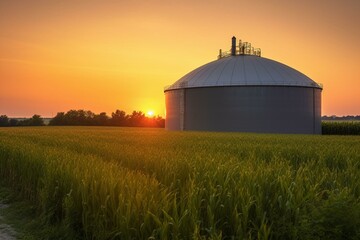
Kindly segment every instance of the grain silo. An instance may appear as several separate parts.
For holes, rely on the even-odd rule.
[[[166,111],[166,129],[171,130],[229,131],[269,133],[286,133],[321,134],[321,98],[322,86],[318,84],[300,72],[290,67],[276,61],[261,57],[261,50],[253,48],[250,43],[240,41],[236,46],[236,38],[232,37],[232,48],[225,53],[220,50],[218,59],[202,66],[192,71],[165,89]]]

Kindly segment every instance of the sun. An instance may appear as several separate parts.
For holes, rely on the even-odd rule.
[[[154,111],[152,110],[148,110],[150,111],[147,111],[146,115],[149,117],[153,117],[154,115]]]

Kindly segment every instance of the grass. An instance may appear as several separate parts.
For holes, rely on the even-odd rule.
[[[360,239],[360,138],[356,136],[265,135],[261,134],[187,132],[169,132],[161,129],[93,127],[0,128],[0,168],[1,184],[10,188],[22,198],[32,203],[39,223],[57,231],[48,231],[47,238],[56,238],[61,232],[63,239],[268,239]]]
[[[10,188],[0,187],[0,203],[7,206],[4,208],[0,209],[0,224],[2,227],[5,226],[5,231],[6,237],[0,234],[0,240],[2,237],[13,239],[16,237],[16,239],[27,240],[50,239],[64,239],[64,236],[67,236],[67,239],[75,239],[77,236],[69,236],[67,229],[62,229],[57,226],[53,226],[49,225],[45,222],[37,218],[36,213],[36,205],[26,200],[21,198],[18,194],[14,193]],[[4,234],[4,232],[0,228],[0,232]]]

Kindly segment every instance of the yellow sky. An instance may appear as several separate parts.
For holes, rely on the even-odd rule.
[[[133,110],[152,111],[164,117],[165,107],[163,89],[165,85],[171,84],[190,71],[216,58],[219,48],[226,49],[230,48],[230,38],[234,35],[239,39],[251,42],[256,47],[261,47],[263,56],[286,64],[302,72],[317,82],[324,83],[322,115],[360,115],[360,13],[360,0],[349,0],[287,1],[283,0],[263,1],[221,1],[209,0],[205,1],[175,0],[160,1],[82,0],[0,0],[0,114],[16,117],[38,114],[52,117],[58,112],[73,109],[86,109],[98,113],[105,110],[109,115],[118,108],[129,113]]]

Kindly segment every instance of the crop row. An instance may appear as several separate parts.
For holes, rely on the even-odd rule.
[[[323,121],[322,124],[322,134],[327,135],[360,135],[360,121]]]
[[[38,215],[48,224],[62,227],[69,233],[74,233],[78,238],[91,239],[285,239],[359,238],[360,234],[360,137],[331,136],[275,135],[223,133],[169,132],[159,129],[97,128],[85,127],[47,127],[43,128],[24,128],[0,129],[0,174],[2,183],[19,192],[22,197],[31,201],[37,206]]]

